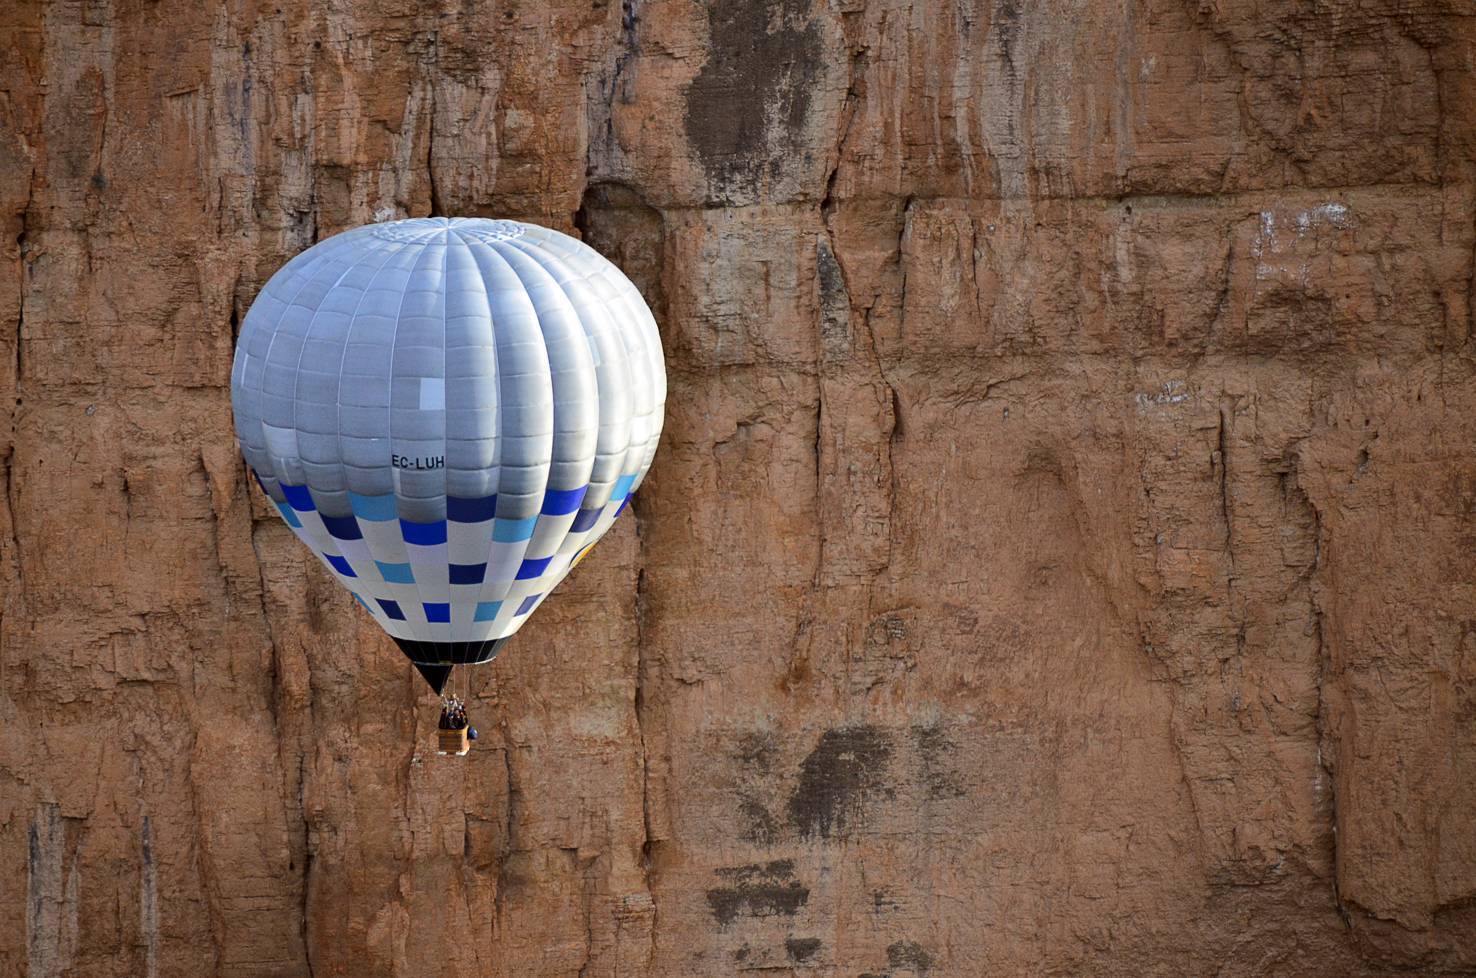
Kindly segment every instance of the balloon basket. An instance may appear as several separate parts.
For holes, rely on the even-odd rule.
[[[467,729],[465,727],[458,729],[439,729],[437,733],[438,737],[438,754],[445,756],[453,755],[458,756],[463,756],[467,754],[470,748]]]

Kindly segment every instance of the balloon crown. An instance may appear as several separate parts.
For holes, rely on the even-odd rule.
[[[387,222],[370,226],[370,233],[379,238],[390,241],[408,243],[426,243],[452,231],[462,238],[488,242],[504,241],[524,236],[525,226],[515,221],[496,219],[429,217]]]

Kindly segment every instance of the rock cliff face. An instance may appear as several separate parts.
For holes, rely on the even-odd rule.
[[[1457,0],[1218,3],[1213,0],[540,0],[128,2],[11,0],[0,6],[0,459],[0,976],[589,976],[1372,975],[1476,973],[1476,411],[1472,300],[1476,213],[1476,22]],[[661,320],[672,378],[665,444],[633,512],[471,688],[484,738],[463,763],[427,754],[436,705],[409,667],[249,489],[230,434],[227,380],[235,328],[261,283],[290,255],[346,226],[427,213],[517,217],[581,233],[638,280]]]

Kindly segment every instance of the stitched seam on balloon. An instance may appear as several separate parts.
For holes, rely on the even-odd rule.
[[[444,506],[448,483],[444,461],[448,454],[448,411],[445,393],[445,381],[447,374],[447,327],[449,300],[451,289],[451,269],[450,250],[453,233],[450,221],[447,221],[442,238],[441,300],[443,314],[441,340],[442,347],[441,402],[442,434],[442,453],[443,464],[438,474]],[[448,569],[446,592],[447,609],[447,641],[455,641],[455,624],[452,620],[451,610],[455,604],[453,598],[456,592],[452,589],[449,566],[451,549],[449,536],[451,528],[448,511],[441,516],[445,522],[447,538],[444,544]],[[459,235],[455,235],[457,241],[461,240]]]
[[[294,369],[293,378],[294,383],[292,403],[292,429],[297,441],[297,454],[299,465],[303,467],[303,484],[311,495],[311,487],[308,483],[307,470],[303,462],[300,435],[301,431],[298,416],[301,386],[301,372],[307,346],[312,337],[314,327],[330,294],[356,266],[356,262],[350,261],[342,272],[326,290],[313,311],[303,335],[299,358]],[[325,533],[327,528],[324,523]],[[314,506],[316,510],[316,500]]]
[[[628,349],[619,334],[618,324],[593,289],[588,288],[587,277],[582,275],[577,267],[552,250],[544,249],[536,241],[510,242],[549,272],[576,312],[576,317],[583,329],[583,318],[578,316],[578,305],[558,277],[544,261],[556,263],[555,268],[566,272],[569,279],[578,281],[586,287],[589,295],[599,303],[606,318],[606,334],[611,336],[612,345],[619,347],[622,358],[620,362],[628,389],[632,383]],[[577,539],[570,525],[554,554],[561,555],[567,551],[577,551],[584,543],[593,541],[592,532],[599,524],[598,518],[593,524],[578,533]],[[634,414],[632,397],[628,402],[625,430],[625,447],[617,452],[621,460],[611,487],[612,492],[623,474],[624,458],[630,450],[631,424]],[[595,367],[595,384],[597,404],[597,428],[600,402],[599,371]],[[595,455],[599,458],[598,433],[597,429]],[[609,505],[609,496],[601,507]]]
[[[545,363],[549,368],[548,390],[551,416],[555,406],[551,363],[549,363],[547,345],[543,335],[542,320],[529,296],[528,302],[533,314],[537,338],[542,349]],[[516,269],[503,253],[500,246],[506,244],[516,249],[516,241],[488,241],[487,247],[507,268],[514,278],[522,285],[522,280]],[[527,555],[537,534],[538,523],[541,518],[542,500],[540,499],[537,512],[531,517],[533,524],[531,532],[525,540],[519,560],[519,568]],[[557,435],[557,427],[551,418],[549,440],[549,460],[544,476],[544,491],[547,492],[547,483],[553,462],[553,445]],[[505,603],[518,586],[517,570],[502,599]],[[510,628],[507,634],[515,633],[520,626],[519,617],[515,611],[509,622]],[[504,423],[505,413],[499,413],[499,431]],[[501,375],[501,367],[499,363],[499,379]],[[499,469],[499,492],[501,474]]]
[[[335,407],[338,418],[335,435],[338,446],[338,462],[346,496],[348,491],[347,468],[343,461],[342,424],[342,382],[348,347],[351,341],[355,321],[369,289],[366,285],[350,316],[340,359]],[[330,293],[354,270],[369,263],[365,261],[359,261],[350,265],[324,296],[325,301]],[[375,275],[386,266],[400,249],[396,248],[375,270]],[[309,324],[307,338],[311,338],[312,328],[317,318],[317,310]],[[294,395],[294,428],[296,428],[296,417],[297,399]],[[300,384],[300,372],[302,356],[300,356],[297,382]],[[350,513],[356,521],[358,516],[353,513],[350,504]],[[307,340],[305,338],[303,351],[305,355]]]
[[[473,274],[477,283],[481,288],[488,309],[489,339],[493,340],[493,350],[494,362],[496,361],[495,338],[490,328],[491,324],[491,296],[487,293],[485,280],[482,276],[480,265],[478,265],[472,248],[474,243],[481,243],[476,239],[468,240],[461,225],[468,223],[463,221],[457,221],[450,228],[459,245],[466,254],[471,264]],[[495,447],[494,451],[498,453],[497,459],[500,463],[500,438],[498,438],[499,447]],[[448,460],[447,473],[451,471],[449,463],[449,445],[447,455]],[[500,410],[500,403],[494,403],[494,410]],[[443,352],[448,351],[448,345],[444,345]],[[494,495],[496,488],[495,482],[492,487]],[[449,432],[449,414],[447,428]],[[484,497],[486,491],[481,491]],[[450,358],[447,352],[445,357]],[[449,433],[447,438],[449,442]]]
[[[561,255],[551,250],[544,250],[543,253],[558,261],[588,288],[590,295],[603,306],[613,328],[609,332],[613,335],[624,353],[628,386],[632,390],[638,390],[647,385],[640,383],[636,377],[629,346],[626,340],[625,331],[621,329],[618,319],[612,315],[609,306],[591,285],[591,276],[583,272],[578,265],[566,260],[567,255]],[[631,424],[627,426],[626,445],[618,452],[622,457],[620,468],[616,475],[616,481],[624,474],[625,464],[623,459],[629,454],[632,448],[632,435],[634,418],[641,416],[635,409],[636,401],[632,396],[629,418]],[[579,254],[573,248],[568,253]]]
[[[659,332],[654,327],[654,315],[650,327],[646,321],[649,311],[638,291],[627,279],[624,283],[614,283],[620,287],[618,299],[629,312],[635,325],[635,332],[640,338],[641,351],[646,358],[652,393],[650,409],[643,415],[647,420],[646,438],[641,447],[641,455],[636,465],[632,486],[639,484],[654,455],[655,444],[662,427],[662,412],[664,408],[664,395],[658,399],[656,395],[658,373],[664,377],[664,358],[660,355]],[[599,273],[605,276],[606,270],[601,268]],[[654,337],[655,349],[651,345]]]
[[[555,370],[549,350],[547,338],[544,328],[544,319],[537,305],[533,303],[533,310],[543,348],[545,362],[549,369],[549,390],[553,416],[549,450],[549,470],[544,481],[544,497],[540,502],[537,513],[534,518],[534,526],[530,536],[528,549],[532,550],[532,540],[536,538],[541,525],[546,525],[543,510],[551,482],[557,454],[555,450],[559,441],[559,432],[557,415],[558,407],[558,393],[554,378]],[[508,241],[507,244],[521,254],[525,260],[532,262],[541,272],[556,282],[551,274],[517,241]],[[528,283],[513,262],[508,261],[509,267],[526,292],[530,292]],[[526,549],[523,559],[525,564],[531,559],[543,559],[541,558],[528,558]],[[536,581],[542,577],[541,573],[531,578]],[[553,555],[557,555],[559,547],[555,546]],[[562,538],[558,542],[560,547],[563,542]],[[527,602],[520,602],[519,608]],[[576,310],[576,323],[578,318]]]
[[[641,376],[636,388],[643,392],[654,391],[654,380],[650,372],[650,359],[635,311],[625,299],[623,291],[617,294],[615,302],[604,300],[609,308],[619,303],[630,329],[620,329],[619,336],[626,349],[628,360],[633,363],[640,363],[639,372]],[[649,437],[649,430],[638,444],[635,437],[636,420],[644,421],[648,430],[652,409],[649,405],[642,411],[638,401],[633,408],[631,433],[618,478],[622,478],[629,473],[632,461],[638,469]],[[597,274],[603,278],[603,269],[597,269],[585,276],[587,281],[592,281]],[[607,527],[613,522],[613,515],[608,519],[602,520],[600,525]]]
[[[654,391],[655,378],[651,374],[653,358],[646,348],[645,330],[640,320],[639,312],[628,299],[629,293],[639,294],[623,275],[613,280],[605,277],[606,267],[615,268],[595,250],[572,239],[551,242],[562,247],[563,257],[578,256],[570,261],[571,267],[581,271],[593,265],[593,271],[583,272],[583,278],[619,325],[631,328],[617,328],[616,333],[626,352],[632,373],[632,389],[639,393]],[[636,476],[643,475],[643,465],[652,436],[650,431],[655,399],[653,395],[652,407],[642,412],[633,407],[630,439],[622,459],[616,485],[630,473],[626,471],[633,463]],[[614,501],[613,492],[602,514],[588,533],[587,540],[592,543],[602,538],[612,525],[620,509],[620,503]],[[594,285],[596,275],[615,292],[615,301],[607,300]],[[647,429],[646,437],[639,442],[635,441],[635,424],[637,420],[644,421]],[[614,310],[618,304],[620,312]]]
[[[408,245],[400,242],[388,254],[375,270],[365,287],[349,319],[339,366],[336,402],[338,421],[337,429],[338,457],[346,495],[349,491],[347,466],[344,460],[343,442],[342,387],[348,349],[353,337],[355,326],[367,295],[379,275],[397,255],[403,252]],[[373,609],[369,609],[373,618],[393,637],[397,637],[393,629],[397,627],[394,620],[384,613],[382,623],[373,613]],[[366,538],[364,543],[372,561],[376,559],[373,549]],[[358,514],[354,512],[350,501],[351,517],[358,521]]]
[[[558,560],[577,547],[577,540],[583,540],[587,535],[587,530],[582,530],[576,535],[573,529],[586,500],[595,464],[600,457],[599,446],[602,400],[598,366],[595,362],[595,354],[591,347],[591,334],[576,299],[565,286],[566,281],[578,279],[573,269],[551,250],[534,241],[524,245],[520,242],[511,242],[554,283],[572,313],[582,349],[587,352],[594,399],[594,419],[593,442],[590,450],[589,471],[584,478],[585,494],[572,513],[567,514],[570,518],[552,549],[549,558],[552,563],[552,570],[547,569],[539,576],[544,583],[542,593],[546,595],[557,587],[567,569],[568,562]],[[609,325],[608,316],[604,316],[605,326]]]
[[[285,303],[284,316],[312,281],[309,271],[345,249],[349,242],[345,241],[335,248],[326,251],[313,261],[304,263],[304,281],[293,294],[292,298]],[[263,406],[266,393],[267,375],[267,368],[270,363],[270,352],[281,332],[281,316],[274,325],[273,333],[263,357],[261,379],[258,404],[259,409]],[[294,374],[293,409],[294,434],[296,429],[296,378]],[[257,425],[265,425],[264,411],[258,410]],[[279,483],[283,482],[285,473],[277,475]],[[298,450],[298,460],[301,461],[300,444]],[[268,460],[273,459],[269,450],[267,456]],[[265,430],[263,426],[262,433],[265,443]],[[303,340],[305,349],[306,333]],[[299,365],[301,361],[300,352]]]
[[[388,442],[393,446],[394,374],[393,364],[398,346],[400,321],[403,315],[404,303],[417,272],[429,249],[423,242],[418,242],[421,251],[410,268],[405,288],[402,292],[394,321],[394,329],[391,340],[389,363],[390,390],[387,399],[386,433]],[[391,468],[392,490],[396,498],[397,518],[396,527],[403,540],[403,528],[399,523],[398,504],[401,496],[398,483],[394,481],[395,470]],[[421,590],[420,581],[416,578],[414,586],[420,605],[420,617],[425,618],[425,593]],[[420,639],[415,633],[419,623],[409,621],[407,616],[407,630],[413,639]],[[414,562],[409,560],[411,553],[408,549],[411,544],[405,541],[407,561],[414,567]],[[427,619],[427,631],[430,626]]]
[[[493,496],[500,494],[503,450],[505,442],[503,429],[504,419],[501,376],[502,360],[496,341],[496,320],[493,308],[492,296],[482,262],[478,261],[476,248],[480,246],[495,255],[489,243],[481,239],[468,240],[461,237],[476,268],[477,279],[482,289],[487,308],[488,333],[494,360],[492,375],[494,391],[493,406],[497,422],[494,449],[494,477],[492,483]],[[499,598],[487,601],[489,594],[485,580],[479,601],[501,604],[503,599]],[[486,559],[490,563],[494,538],[488,534]],[[488,628],[489,638],[500,637],[492,634],[495,630],[495,616]],[[493,521],[493,534],[496,528],[496,513],[494,508]]]

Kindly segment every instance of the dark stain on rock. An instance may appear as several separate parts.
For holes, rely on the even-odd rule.
[[[745,768],[756,774],[767,774],[772,772],[778,751],[777,744],[772,734],[765,732],[750,732],[742,735],[738,738],[733,757]]]
[[[996,4],[994,14],[998,25],[997,42],[998,53],[1005,66],[1009,78],[1013,81],[1016,75],[1014,48],[1019,29],[1020,11],[1018,0],[1002,0]]]
[[[790,938],[785,941],[786,951],[790,959],[797,963],[804,963],[814,956],[821,946],[822,942],[817,938]]]
[[[817,274],[820,297],[822,346],[827,357],[843,358],[850,353],[851,345],[850,322],[850,300],[842,269],[826,237],[820,235],[816,244]]]
[[[909,969],[919,975],[926,975],[932,967],[933,960],[930,954],[920,945],[915,942],[906,940],[893,943],[887,949],[888,962],[891,970]]]
[[[862,726],[828,730],[802,764],[799,783],[788,804],[789,818],[805,837],[819,836],[826,839],[843,836],[868,798],[882,791],[891,748],[883,732],[875,726]]]
[[[36,822],[32,820],[28,826],[28,878],[33,880],[38,878],[42,853],[38,829]]]
[[[688,88],[685,125],[688,140],[700,159],[710,183],[710,195],[725,201],[731,191],[757,191],[765,177],[777,177],[782,160],[803,156],[803,132],[821,63],[820,38],[816,25],[808,20],[808,0],[708,0],[709,58]],[[776,131],[769,132],[770,120],[777,120]]]
[[[873,913],[878,914],[899,910],[899,905],[885,889],[879,889],[872,892]]]
[[[714,873],[728,885],[708,890],[706,894],[712,914],[722,926],[730,925],[739,915],[748,917],[793,916],[808,901],[810,890],[794,878],[793,860],[778,860],[772,862],[736,867],[718,868]]]
[[[584,241],[618,266],[636,286],[660,322],[664,319],[665,299],[662,266],[664,252],[665,228],[663,216],[636,189],[617,181],[600,181],[589,184],[574,219]]]
[[[742,821],[740,839],[763,846],[772,846],[780,835],[780,822],[769,810],[768,801],[775,793],[772,781],[779,752],[778,742],[772,733],[763,731],[751,731],[738,736],[732,755],[739,772],[737,791],[739,815]]]
[[[773,846],[777,840],[780,829],[778,821],[758,799],[750,795],[743,795],[739,801],[739,811],[744,823],[740,836],[742,840],[762,846]]]
[[[951,759],[958,756],[958,747],[941,724],[935,722],[927,725],[916,725],[910,730],[916,744],[921,764],[921,776],[930,800],[944,800],[965,796],[965,791],[952,769]]]

